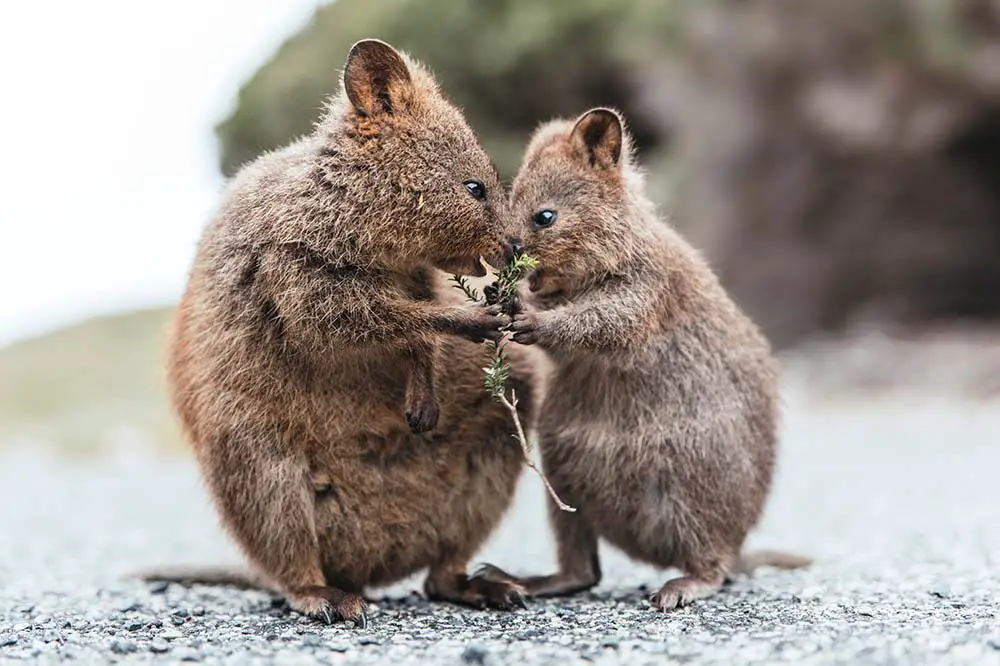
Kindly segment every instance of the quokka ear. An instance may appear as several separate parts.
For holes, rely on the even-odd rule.
[[[624,137],[623,121],[616,111],[605,108],[595,108],[583,114],[577,121],[570,135],[570,141],[579,154],[585,157],[591,166],[606,168],[616,168],[621,161]]]
[[[372,116],[382,113],[392,114],[406,92],[413,85],[408,67],[401,54],[384,42],[374,39],[367,39],[355,43],[349,53],[344,71],[344,87],[350,101],[358,113],[364,116]]]

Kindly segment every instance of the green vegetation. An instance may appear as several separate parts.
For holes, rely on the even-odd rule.
[[[177,448],[182,440],[168,408],[163,363],[169,309],[153,309],[93,319],[46,335],[20,342],[0,350],[0,443],[22,442],[28,445],[46,445],[62,451],[86,453],[109,446],[138,444],[158,448]]]
[[[517,296],[517,284],[520,279],[538,266],[538,261],[532,257],[520,253],[508,263],[499,273],[496,280],[485,288],[482,298],[463,276],[453,275],[451,279],[456,287],[464,293],[468,301],[481,306],[501,306],[506,311],[510,311]],[[509,377],[510,369],[508,362],[508,356],[505,352],[506,340],[496,341],[489,340],[485,343],[487,350],[488,367],[484,368],[485,373],[484,382],[487,393],[495,400],[502,402],[506,395],[506,383]]]
[[[325,100],[339,85],[340,69],[352,43],[364,37],[377,37],[412,54],[433,69],[447,94],[463,108],[504,175],[512,175],[529,134],[539,122],[557,116],[573,116],[593,105],[616,105],[627,111],[640,144],[651,148],[660,140],[636,107],[633,69],[668,47],[677,35],[675,6],[682,0],[585,0],[550,2],[527,0],[484,0],[480,2],[441,0],[340,0],[318,8],[311,22],[291,39],[241,88],[235,112],[217,127],[223,173],[230,174],[264,150],[276,148],[311,130]]]
[[[484,344],[488,352],[484,380],[485,389],[492,398],[507,408],[515,425],[514,437],[522,448],[525,465],[534,471],[543,483],[553,502],[563,511],[573,512],[577,510],[563,502],[534,460],[533,448],[528,440],[517,409],[518,399],[513,388],[507,393],[507,382],[510,373],[509,356],[505,353],[506,339],[498,341],[488,341]],[[468,300],[481,306],[498,306],[504,311],[511,312],[517,296],[517,283],[525,275],[539,265],[537,260],[525,254],[518,254],[500,271],[495,281],[484,288],[483,298],[462,276],[451,276],[455,286],[463,292]]]

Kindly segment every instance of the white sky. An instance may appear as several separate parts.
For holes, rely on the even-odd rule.
[[[298,27],[307,21],[318,0],[178,0],[152,3],[139,0],[49,0],[0,3],[0,345],[92,315],[175,301],[181,293],[198,235],[214,207],[221,183],[212,127],[234,103],[238,86]],[[332,77],[341,63],[330,63]]]

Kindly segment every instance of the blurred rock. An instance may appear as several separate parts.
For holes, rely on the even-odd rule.
[[[839,332],[856,325],[912,325],[964,319],[995,319],[1000,313],[1000,18],[996,2],[939,3],[897,0],[875,3],[859,0],[800,3],[765,0],[754,3],[730,3],[690,15],[681,52],[683,79],[670,103],[662,106],[675,120],[677,159],[684,164],[684,177],[676,193],[676,222],[708,253],[726,285],[762,325],[778,348],[790,346],[817,332]],[[655,71],[647,87],[657,89]]]

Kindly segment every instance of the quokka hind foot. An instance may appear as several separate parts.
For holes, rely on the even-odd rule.
[[[731,580],[733,574],[741,573],[751,576],[759,567],[771,567],[788,570],[806,567],[812,563],[812,559],[808,557],[780,551],[760,550],[741,554],[724,576],[684,576],[667,581],[660,590],[650,597],[650,605],[655,609],[665,611],[684,606],[694,601],[712,596],[718,591],[726,580]]]
[[[517,577],[493,565],[487,563],[480,566],[473,574],[472,580],[480,579],[497,583],[505,583],[516,587],[522,590],[524,594],[530,597],[553,597],[570,596],[591,589],[599,583],[600,577],[587,572],[573,572],[569,571],[539,576]]]
[[[425,593],[430,600],[445,601],[481,610],[488,609],[511,611],[519,608],[525,610],[524,589],[514,582],[489,580],[481,577],[470,577],[463,573],[435,576],[429,576],[425,585]]]
[[[367,627],[367,604],[359,595],[348,593],[332,587],[320,586],[306,586],[293,591],[284,591],[270,579],[254,570],[223,567],[181,567],[175,566],[132,574],[128,578],[136,578],[148,582],[168,582],[188,587],[194,585],[220,586],[265,591],[284,598],[290,607],[299,612],[329,624],[338,621],[350,621],[360,628]]]
[[[336,588],[324,586],[310,586],[291,591],[286,597],[289,604],[296,610],[311,617],[329,624],[341,621],[353,622],[357,628],[366,628],[368,624],[368,609],[367,602],[359,595],[342,591]]]
[[[667,611],[685,606],[694,601],[707,598],[712,596],[722,588],[723,576],[703,578],[684,576],[667,581],[649,600],[650,605],[654,610]]]

